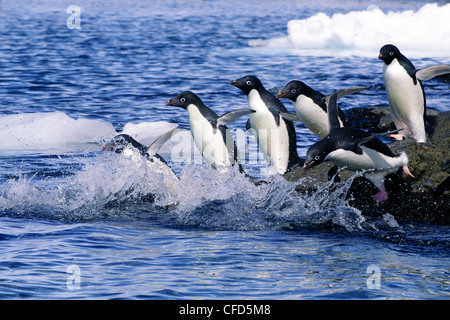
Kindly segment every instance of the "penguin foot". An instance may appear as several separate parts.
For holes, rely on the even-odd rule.
[[[373,198],[377,203],[385,201],[388,199],[388,194],[385,188],[384,183],[382,183],[380,187],[380,191],[376,194],[373,197]]]
[[[381,191],[381,189],[378,193],[373,196],[373,198],[377,203],[385,201],[388,199],[388,195],[386,191]]]
[[[415,178],[412,174],[409,169],[405,164],[402,168],[404,173],[409,177],[411,178]]]
[[[405,139],[405,137],[403,135],[399,134],[391,134],[388,136],[398,141],[401,141]]]

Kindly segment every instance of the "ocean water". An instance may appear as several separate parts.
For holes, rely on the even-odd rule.
[[[271,174],[253,139],[245,130],[245,116],[229,126],[238,144],[245,170],[267,183],[257,185],[234,169],[219,172],[204,164],[189,135],[189,123],[186,111],[165,106],[165,101],[185,90],[194,91],[218,114],[247,106],[247,98],[228,82],[247,74],[255,74],[273,91],[296,78],[325,93],[353,86],[371,86],[370,90],[341,99],[342,109],[388,106],[382,79],[382,64],[377,58],[380,45],[394,42],[418,68],[437,63],[450,63],[448,34],[450,5],[443,1],[431,3],[424,1],[261,1],[251,0],[185,1],[167,0],[145,1],[78,1],[52,0],[19,2],[9,0],[0,2],[0,284],[0,299],[383,299],[450,299],[450,228],[417,221],[398,221],[391,214],[366,215],[346,203],[345,196],[352,180],[336,185],[327,182],[311,195],[296,193],[296,183]],[[102,151],[102,146],[118,132],[129,133],[146,146],[177,125],[182,129],[159,150],[180,179],[173,179],[138,155],[127,156]],[[449,111],[449,84],[434,78],[425,84],[428,109]],[[318,138],[297,122],[297,147],[301,157]],[[292,103],[284,103],[292,111]]]

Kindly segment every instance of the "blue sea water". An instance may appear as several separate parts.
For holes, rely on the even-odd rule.
[[[86,1],[47,0],[25,2],[1,1],[0,11],[0,299],[450,299],[450,228],[417,221],[398,221],[390,213],[368,217],[348,205],[344,197],[351,183],[325,184],[315,194],[303,195],[294,191],[299,182],[289,182],[278,176],[267,176],[264,159],[245,159],[244,168],[269,183],[256,185],[236,171],[218,172],[202,163],[189,139],[187,112],[165,106],[165,101],[185,90],[191,90],[219,114],[248,105],[246,97],[228,82],[247,74],[257,75],[267,87],[275,90],[293,79],[302,80],[323,93],[354,86],[371,86],[370,90],[341,100],[341,108],[388,106],[382,79],[382,64],[377,59],[379,43],[397,42],[418,68],[435,63],[450,63],[446,1],[431,3],[424,1],[261,1],[251,0],[185,1],[167,0],[145,1]],[[165,145],[160,151],[181,179],[168,185],[161,174],[149,168],[145,160],[101,151],[103,143],[120,131],[133,133],[139,141],[149,145],[158,135],[173,128],[176,123],[182,128],[181,138]],[[429,109],[449,111],[449,83],[429,80],[425,87]],[[317,138],[297,122],[297,146],[301,157]],[[245,117],[229,126],[233,133],[248,143],[249,154],[256,150],[251,138],[244,135]],[[81,9],[79,22],[69,9],[72,4]],[[149,201],[147,194],[155,195],[154,201]],[[179,150],[189,151],[180,158]]]

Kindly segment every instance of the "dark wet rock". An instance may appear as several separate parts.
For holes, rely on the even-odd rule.
[[[395,153],[406,152],[409,158],[409,168],[415,179],[409,178],[400,170],[395,174],[388,175],[385,184],[389,196],[388,200],[378,204],[371,197],[378,192],[377,188],[368,180],[362,176],[355,177],[347,195],[350,205],[365,212],[371,212],[375,211],[389,213],[399,220],[418,220],[450,225],[450,120],[450,112],[441,113],[431,110],[427,110],[426,123],[427,121],[428,142],[419,144],[411,140],[397,141],[393,142],[388,137],[384,140]],[[353,126],[375,133],[394,129],[390,116],[388,108],[357,108],[346,112]],[[312,192],[329,180],[328,174],[334,165],[328,161],[306,171],[300,168],[285,175],[285,178],[291,181],[301,181],[297,188],[299,192]],[[355,173],[344,169],[339,171],[338,175],[341,182],[353,177]]]

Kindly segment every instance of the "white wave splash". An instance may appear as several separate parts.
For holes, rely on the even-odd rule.
[[[97,154],[93,157],[79,159],[83,166],[80,170],[71,175],[45,179],[21,177],[17,179],[9,179],[0,183],[0,214],[29,217],[42,217],[67,221],[86,221],[104,219],[151,219],[175,226],[201,228],[211,230],[295,230],[307,227],[335,227],[351,231],[371,231],[383,228],[397,228],[396,221],[389,215],[371,222],[358,210],[347,205],[346,195],[353,179],[337,185],[330,182],[326,183],[310,196],[296,191],[296,186],[302,182],[290,182],[279,176],[273,176],[263,184],[255,184],[235,168],[220,172],[206,165],[185,165],[177,179],[166,170],[161,170],[160,164],[150,162],[138,152],[133,156],[126,156],[110,152]]]
[[[253,47],[259,47],[277,50],[287,50],[295,53],[315,55],[339,55],[376,56],[382,45],[389,43],[394,44],[404,52],[408,52],[408,56],[419,57],[447,57],[450,50],[450,39],[449,35],[450,25],[450,4],[440,6],[434,3],[423,5],[418,11],[409,10],[397,12],[391,11],[385,13],[377,6],[369,6],[365,11],[352,11],[344,14],[338,13],[330,16],[321,12],[308,18],[289,21],[287,27],[288,36],[265,40],[261,39],[250,41],[249,45]]]

